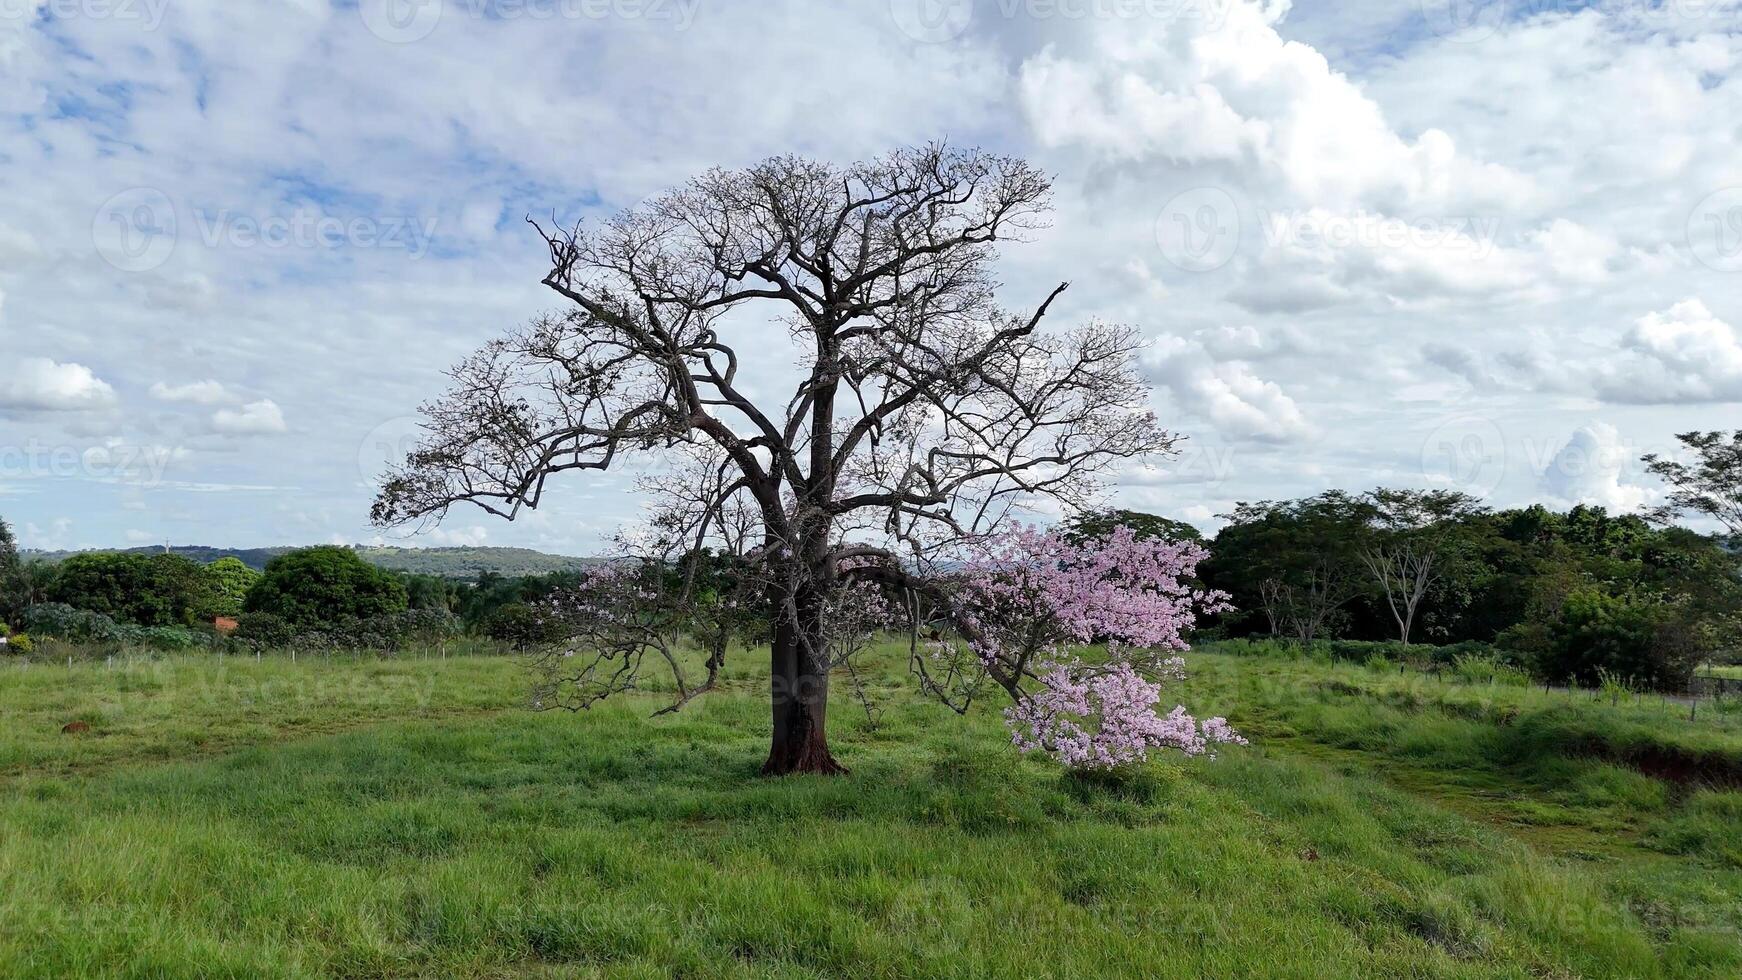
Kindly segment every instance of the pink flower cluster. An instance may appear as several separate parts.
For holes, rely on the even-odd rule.
[[[1193,543],[1138,539],[1130,529],[1120,528],[1104,539],[1075,543],[1058,534],[1021,526],[989,542],[967,564],[956,612],[987,670],[1023,673],[1032,664],[1042,689],[1025,695],[1005,713],[1014,744],[1024,751],[1044,751],[1070,767],[1109,768],[1144,760],[1150,750],[1173,749],[1188,755],[1204,754],[1213,743],[1245,743],[1222,717],[1198,722],[1181,706],[1160,714],[1163,683],[1184,680],[1184,659],[1171,654],[1189,649],[1185,637],[1199,614],[1228,609],[1227,596],[1188,585],[1206,551]],[[1068,652],[1072,645],[1106,643],[1106,659],[1091,663]]]
[[[1189,756],[1205,754],[1214,743],[1248,744],[1220,716],[1197,723],[1182,705],[1164,715],[1157,712],[1162,696],[1162,685],[1142,678],[1130,664],[1122,663],[1100,672],[1081,672],[1072,665],[1054,665],[1043,677],[1043,689],[1005,712],[1014,744],[1023,751],[1045,751],[1070,768],[1111,768],[1143,761],[1150,750],[1173,749]]]
[[[1130,528],[1120,528],[1104,539],[1077,544],[1056,533],[1021,526],[979,547],[966,563],[963,610],[971,617],[984,610],[1018,617],[1015,626],[1025,637],[1041,626],[1049,643],[1101,641],[1146,649],[1184,650],[1189,647],[1181,635],[1194,624],[1197,612],[1212,613],[1227,608],[1227,595],[1198,589],[1185,584],[1208,554],[1196,543],[1139,539]]]

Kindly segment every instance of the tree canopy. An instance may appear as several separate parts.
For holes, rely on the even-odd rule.
[[[408,606],[407,590],[398,577],[363,560],[351,549],[335,546],[317,546],[287,553],[271,560],[260,578],[248,591],[244,605],[247,612],[272,614],[294,626],[315,627],[383,616],[405,610]]]

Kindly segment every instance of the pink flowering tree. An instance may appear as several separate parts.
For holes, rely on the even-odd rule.
[[[1074,543],[1058,533],[1020,526],[975,547],[957,576],[949,613],[963,643],[939,637],[915,652],[914,665],[922,686],[962,711],[988,683],[1004,689],[1015,703],[1004,712],[1015,745],[1024,751],[1044,751],[1071,768],[1112,768],[1144,760],[1152,750],[1175,750],[1191,756],[1204,753],[1217,743],[1244,742],[1222,718],[1195,719],[1182,705],[1163,710],[1165,687],[1183,679],[1186,638],[1198,615],[1227,609],[1227,596],[1192,584],[1205,550],[1193,543],[1139,538],[1127,527],[1103,537]],[[1093,655],[1078,651],[1093,644],[1101,646]]]

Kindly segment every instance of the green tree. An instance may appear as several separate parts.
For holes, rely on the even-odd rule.
[[[1456,528],[1484,511],[1476,499],[1455,491],[1378,488],[1363,498],[1370,507],[1373,526],[1366,542],[1358,548],[1362,564],[1373,577],[1386,610],[1397,627],[1399,641],[1408,645],[1427,597],[1438,591],[1449,569],[1463,553],[1456,545]]]
[[[1158,539],[1177,541],[1202,541],[1202,536],[1197,528],[1187,523],[1156,515],[1123,509],[1110,509],[1082,512],[1064,521],[1061,527],[1066,537],[1074,542],[1104,539],[1114,530],[1123,527],[1132,529],[1139,540]]]
[[[1335,490],[1307,498],[1289,501],[1240,502],[1232,512],[1221,516],[1230,523],[1217,535],[1201,574],[1207,584],[1231,594],[1237,611],[1231,623],[1237,630],[1290,636],[1304,642],[1338,635],[1349,617],[1345,607],[1365,592],[1368,579],[1359,557],[1373,535],[1374,507],[1368,500]]]
[[[219,616],[236,617],[242,612],[248,590],[261,578],[259,573],[250,568],[237,557],[223,557],[203,567],[208,581],[209,600],[202,612],[202,618],[207,619]]]
[[[18,554],[12,531],[4,520],[0,518],[0,632],[4,631],[4,625],[17,622],[28,602],[28,580]]]
[[[75,554],[61,563],[47,597],[53,601],[108,616],[117,621],[146,626],[192,625],[209,602],[211,584],[202,565],[177,554],[99,553]]]
[[[400,612],[409,607],[406,588],[396,575],[365,562],[351,549],[335,546],[320,546],[289,552],[270,561],[259,581],[249,590],[245,603],[245,611],[273,613],[294,626],[307,628],[320,627]]]
[[[1687,513],[1702,515],[1720,522],[1732,537],[1742,537],[1742,429],[1731,433],[1694,431],[1680,434],[1676,437],[1694,457],[1692,463],[1666,459],[1652,453],[1643,457],[1650,471],[1667,482],[1671,489],[1667,503],[1653,515],[1666,522]]]

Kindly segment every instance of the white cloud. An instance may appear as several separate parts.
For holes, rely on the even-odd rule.
[[[1307,435],[1312,431],[1299,407],[1279,385],[1260,378],[1244,360],[1219,360],[1201,338],[1165,336],[1156,339],[1142,357],[1147,376],[1170,393],[1178,408],[1208,420],[1224,434],[1270,440],[1281,440]],[[1213,335],[1212,343],[1227,340],[1224,335]]]
[[[0,409],[53,412],[80,411],[110,407],[116,400],[114,389],[106,382],[98,378],[90,368],[76,363],[61,363],[42,357],[25,357],[11,367],[0,366]]]
[[[1601,506],[1615,512],[1634,512],[1653,500],[1652,490],[1628,481],[1629,474],[1635,471],[1642,450],[1623,439],[1616,427],[1604,422],[1594,422],[1578,429],[1548,463],[1539,476],[1541,490],[1564,505],[1580,504]]]
[[[1254,165],[1275,178],[1298,200],[1336,209],[1392,209],[1432,202],[1485,200],[1506,202],[1529,193],[1529,180],[1509,170],[1461,156],[1447,133],[1430,127],[1411,140],[1390,127],[1381,108],[1312,47],[1286,41],[1276,30],[1288,3],[1228,3],[1225,16],[1100,20],[1093,49],[1073,56],[1048,47],[1023,65],[1019,78],[1021,103],[1036,134],[1048,145],[1082,147],[1111,160]]]
[[[288,431],[284,416],[279,406],[271,400],[267,399],[247,404],[239,409],[218,409],[211,418],[212,429],[219,433],[231,435],[254,435],[283,433]]]
[[[1615,402],[1648,404],[1669,403],[1701,403],[1742,401],[1742,339],[1731,325],[1718,318],[1698,299],[1687,299],[1672,306],[1667,312],[1652,312],[1638,319],[1623,340],[1626,356],[1600,366],[1597,386],[1600,396]]]
[[[151,397],[158,400],[169,402],[183,402],[201,405],[216,405],[236,400],[235,396],[220,382],[213,380],[206,380],[175,385],[159,382],[154,383],[149,390]]]
[[[485,545],[489,536],[488,529],[478,524],[462,527],[443,527],[434,529],[427,533],[427,537],[435,546],[466,546],[477,547]]]

